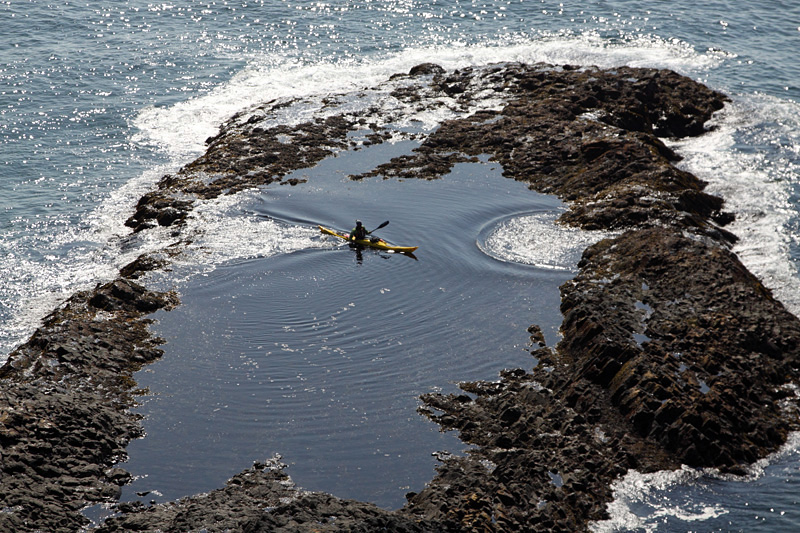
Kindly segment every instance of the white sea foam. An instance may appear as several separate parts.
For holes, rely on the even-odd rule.
[[[117,277],[119,269],[135,259],[141,254],[160,250],[178,239],[191,241],[175,259],[173,284],[201,273],[207,273],[227,262],[292,252],[302,249],[334,246],[330,242],[320,239],[318,231],[258,217],[245,208],[258,191],[246,191],[199,204],[187,221],[186,227],[178,238],[171,236],[172,228],[157,227],[132,236],[123,223],[123,215],[131,212],[133,199],[148,189],[147,179],[137,183],[133,182],[116,193],[90,216],[90,227],[82,229],[67,228],[45,245],[51,248],[66,247],[69,251],[63,256],[53,256],[51,260],[39,261],[13,256],[6,258],[15,267],[7,269],[7,282],[4,289],[3,300],[13,306],[11,319],[2,324],[0,339],[0,351],[5,355],[32,333],[42,317],[58,306],[76,291],[88,289]],[[115,201],[127,204],[127,208],[120,207]],[[4,294],[14,288],[18,291],[13,294]],[[86,245],[76,247],[81,241]]]
[[[777,452],[751,465],[746,476],[736,476],[721,474],[715,469],[696,469],[685,466],[675,471],[662,471],[646,474],[632,470],[612,484],[614,499],[607,507],[610,519],[590,523],[590,530],[597,533],[606,533],[626,531],[644,531],[649,533],[660,530],[664,524],[671,524],[671,530],[679,530],[682,522],[709,522],[705,527],[717,530],[717,525],[711,521],[730,513],[736,515],[737,510],[731,506],[747,489],[741,486],[763,478],[768,467],[797,452],[800,447],[800,431],[790,434],[785,445]],[[773,512],[777,502],[764,502]],[[751,511],[755,513],[766,511],[753,505]],[[745,500],[744,505],[749,506]]]
[[[637,37],[612,44],[595,33],[588,32],[583,34],[556,34],[530,38],[518,38],[477,46],[453,44],[437,47],[408,48],[400,52],[356,60],[321,62],[307,64],[297,61],[287,62],[273,53],[251,56],[247,66],[229,81],[206,94],[166,108],[152,107],[143,110],[133,122],[139,130],[136,138],[139,142],[154,143],[169,153],[175,161],[186,160],[202,152],[204,140],[218,131],[219,125],[236,113],[248,109],[256,115],[259,104],[276,99],[292,99],[296,101],[271,119],[274,123],[295,124],[327,112],[356,112],[375,107],[397,120],[394,126],[403,126],[414,122],[423,129],[431,129],[444,120],[464,111],[445,101],[433,108],[414,109],[390,97],[388,89],[370,90],[387,80],[393,73],[404,72],[423,62],[435,62],[449,70],[504,61],[535,63],[594,65],[605,67],[626,65],[670,68],[687,73],[704,71],[719,63],[720,58],[713,54],[699,54],[683,42],[676,40],[667,41],[654,37]],[[582,248],[604,236],[556,226],[537,214],[514,221],[506,221],[487,241],[489,252],[501,259],[535,265],[546,268],[573,269]],[[340,98],[336,106],[330,106],[329,95],[356,93],[358,98]],[[497,108],[501,103],[498,97],[482,103],[482,108]],[[243,248],[258,246],[256,238]]]
[[[650,533],[658,530],[659,524],[665,517],[672,517],[687,522],[703,521],[723,515],[728,512],[719,504],[698,503],[688,499],[681,501],[670,491],[677,486],[686,486],[696,483],[703,475],[702,471],[683,466],[679,471],[662,471],[646,474],[635,471],[631,471],[611,485],[615,500],[606,507],[611,518],[590,524],[590,530],[599,533],[607,533],[621,531],[644,531]]]
[[[528,214],[507,219],[494,224],[485,238],[478,242],[484,252],[500,260],[519,263],[548,269],[568,271],[575,270],[582,253],[586,247],[612,235],[610,232],[586,231],[558,224],[554,221],[560,213],[555,211]]]
[[[217,133],[219,125],[239,111],[276,99],[294,99],[350,92],[377,86],[395,73],[408,72],[411,67],[424,62],[438,63],[448,70],[493,63],[515,61],[529,63],[544,62],[554,64],[594,65],[609,68],[622,65],[668,68],[687,74],[702,73],[719,64],[722,59],[717,53],[698,53],[683,41],[641,36],[613,43],[592,32],[571,35],[554,34],[532,38],[517,38],[475,46],[453,44],[435,47],[411,47],[399,52],[357,60],[325,61],[309,64],[296,61],[287,61],[274,52],[251,56],[247,66],[230,80],[207,93],[169,107],[147,107],[133,122],[140,131],[135,139],[140,142],[156,144],[178,158],[185,158],[202,152],[204,140]],[[304,114],[298,106],[293,111],[295,120],[299,120],[320,109],[324,104],[310,106]],[[291,122],[292,117],[282,116],[283,121]]]
[[[540,62],[550,63],[556,65],[567,64],[608,68],[623,66],[671,69],[687,75],[695,75],[702,74],[717,66],[726,58],[728,54],[712,51],[700,54],[689,44],[678,39],[665,39],[650,35],[640,35],[625,37],[612,41],[593,31],[588,31],[581,34],[564,33],[550,34],[529,42],[521,42],[515,46],[501,47],[501,54],[510,56],[507,60],[521,61],[529,63]]]
[[[756,462],[750,465],[745,476],[736,476],[724,474],[720,474],[715,471],[711,471],[711,475],[723,480],[737,482],[744,482],[756,480],[764,476],[769,466],[787,457],[800,451],[800,432],[794,432],[789,434],[785,443],[779,450]],[[797,389],[794,393],[797,394]]]
[[[255,189],[222,197],[200,204],[189,217],[183,235],[189,237],[191,242],[182,254],[176,258],[176,270],[183,272],[184,279],[202,273],[208,273],[225,263],[289,253],[304,249],[332,247],[334,243],[321,239],[318,229],[294,225],[254,215],[247,207],[250,201],[263,193]]]
[[[746,266],[795,314],[800,314],[800,280],[796,263],[790,253],[799,236],[791,229],[796,220],[796,206],[791,203],[792,190],[800,181],[800,107],[794,102],[761,95],[748,95],[744,98],[738,97],[713,119],[715,130],[702,136],[670,144],[685,158],[679,165],[709,183],[708,192],[722,196],[726,201],[726,209],[735,213],[738,219],[728,227],[741,239],[734,249]]]
[[[62,220],[49,220],[42,223],[50,228],[48,232],[36,233],[17,241],[10,240],[5,244],[10,253],[0,260],[0,265],[6,274],[2,290],[2,303],[7,307],[9,318],[0,325],[0,353],[2,360],[17,345],[33,332],[40,322],[41,318],[58,306],[76,291],[88,289],[115,278],[120,268],[143,253],[162,248],[167,238],[165,229],[142,233],[134,239],[128,238],[131,230],[123,225],[139,196],[147,192],[168,167],[156,167],[115,190],[80,222],[70,224]]]
[[[297,61],[288,62],[270,53],[250,56],[247,66],[229,81],[206,94],[166,108],[151,107],[141,112],[134,122],[139,129],[137,140],[156,144],[172,155],[175,160],[187,159],[202,152],[204,140],[218,131],[219,125],[236,113],[248,109],[256,115],[259,104],[276,99],[293,99],[296,103],[283,109],[270,120],[275,123],[295,124],[327,112],[355,112],[376,107],[397,121],[394,126],[404,126],[413,122],[423,129],[432,129],[443,120],[465,111],[444,100],[436,107],[411,108],[389,96],[389,89],[369,90],[384,82],[392,75],[424,62],[435,62],[449,70],[506,61],[537,63],[592,65],[609,68],[625,65],[669,68],[686,73],[704,72],[722,61],[716,53],[700,54],[680,40],[667,41],[656,37],[638,37],[611,43],[592,31],[582,34],[561,34],[543,35],[536,38],[515,38],[477,46],[451,44],[447,46],[408,48],[400,52],[356,60],[322,62],[307,64]],[[573,269],[582,248],[605,236],[556,226],[539,214],[515,220],[506,221],[486,240],[487,252],[501,259],[549,268]],[[335,107],[330,105],[329,95],[356,93],[358,98],[340,98]],[[482,108],[497,108],[501,103],[498,97],[482,103]]]
[[[582,35],[553,35],[535,40],[517,39],[510,43],[475,46],[452,45],[440,47],[410,48],[398,53],[355,61],[313,63],[283,62],[273,55],[253,56],[246,67],[229,81],[206,94],[166,108],[152,107],[143,110],[133,122],[139,130],[136,138],[139,142],[154,143],[169,153],[174,161],[184,161],[202,152],[204,140],[217,132],[219,125],[236,113],[248,108],[256,114],[258,105],[274,99],[296,99],[295,105],[282,108],[281,114],[271,118],[275,123],[294,124],[326,112],[356,112],[375,107],[401,121],[413,122],[425,129],[432,129],[440,122],[463,110],[449,107],[445,101],[438,107],[419,110],[408,108],[390,97],[385,89],[369,91],[397,72],[405,72],[421,62],[435,62],[450,70],[501,61],[567,63],[610,67],[628,64],[664,67],[687,71],[703,70],[719,61],[715,57],[696,53],[682,42],[643,38],[611,45],[595,34],[587,33]],[[489,247],[498,258],[550,268],[571,269],[584,246],[602,237],[556,226],[537,215],[516,221],[508,221],[490,239]],[[333,107],[325,96],[357,92],[358,98],[343,98]],[[495,99],[482,103],[483,108],[498,107],[502,101]],[[250,244],[241,243],[243,249],[260,246],[258,239],[250,239]],[[241,235],[263,234],[262,228],[245,231]],[[213,236],[204,246],[213,248]],[[232,253],[233,248],[227,246],[224,253]]]

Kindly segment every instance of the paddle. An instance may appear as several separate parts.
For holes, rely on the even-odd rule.
[[[370,234],[377,230],[382,228],[388,225],[389,223],[388,219],[387,221],[384,222],[376,228],[373,230],[366,233],[369,234]]]

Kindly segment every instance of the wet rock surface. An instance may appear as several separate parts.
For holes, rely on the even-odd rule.
[[[425,394],[419,411],[474,446],[465,457],[442,456],[435,477],[396,512],[295,488],[277,459],[255,464],[219,490],[161,505],[120,504],[98,531],[580,531],[605,515],[613,481],[630,469],[652,471],[689,465],[733,472],[777,449],[798,423],[795,391],[800,353],[800,324],[739,261],[729,248],[737,238],[723,227],[732,220],[721,199],[703,192],[705,183],[673,166],[679,157],[658,138],[702,135],[712,114],[724,106],[726,97],[672,71],[630,68],[604,69],[508,64],[450,72],[429,63],[392,78],[383,91],[384,105],[339,111],[332,95],[326,112],[296,125],[276,124],[274,117],[293,101],[272,101],[234,116],[209,143],[207,154],[159,182],[157,189],[142,198],[127,224],[136,232],[169,225],[179,235],[196,203],[253,187],[299,183],[291,173],[339,152],[383,142],[399,134],[389,126],[399,114],[428,109],[446,109],[452,117],[427,133],[412,133],[420,145],[410,154],[383,163],[352,179],[439,178],[457,163],[486,155],[503,165],[504,175],[565,200],[568,208],[559,223],[617,232],[584,252],[576,277],[562,286],[563,341],[548,348],[536,324],[529,328],[534,349],[530,368],[505,371],[494,381],[463,383],[461,394]],[[13,530],[73,531],[85,522],[78,510],[95,502],[113,502],[129,476],[114,465],[141,430],[129,409],[135,400],[132,372],[160,356],[158,340],[148,337],[146,314],[177,304],[174,296],[150,292],[134,280],[168,265],[175,248],[141,258],[122,270],[120,279],[69,299],[1,369],[0,420],[2,524]]]

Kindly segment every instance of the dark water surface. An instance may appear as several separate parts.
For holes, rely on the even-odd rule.
[[[500,369],[533,366],[527,326],[540,324],[550,345],[557,343],[560,322],[558,286],[573,275],[567,270],[544,269],[500,261],[483,253],[476,243],[482,231],[510,215],[559,210],[558,201],[529,191],[525,185],[500,177],[497,166],[490,163],[459,164],[445,179],[434,181],[345,180],[343,173],[370,153],[332,158],[305,174],[310,183],[264,190],[247,208],[265,219],[310,225],[314,221],[348,230],[357,215],[369,229],[388,219],[392,222],[379,233],[393,242],[420,245],[416,258],[371,250],[357,252],[344,244],[231,262],[180,287],[183,306],[160,315],[153,332],[167,339],[164,358],[137,375],[140,385],[151,388],[140,409],[148,436],[129,445],[130,461],[124,466],[139,478],[127,489],[123,499],[137,499],[136,492],[153,491],[141,499],[162,501],[220,487],[227,478],[257,461],[280,452],[293,479],[304,488],[374,502],[389,509],[403,506],[405,492],[421,489],[434,474],[434,451],[462,452],[466,446],[417,413],[418,395],[432,391],[455,391],[459,380],[495,379]],[[372,150],[399,150],[404,146],[389,146]]]

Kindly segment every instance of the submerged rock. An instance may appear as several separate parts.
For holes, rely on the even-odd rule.
[[[789,385],[797,383],[800,324],[729,251],[736,237],[723,228],[732,220],[721,199],[703,192],[705,183],[673,166],[679,157],[658,138],[702,135],[712,114],[724,106],[726,97],[672,71],[623,67],[611,70],[567,66],[507,64],[450,72],[428,63],[392,78],[380,94],[398,107],[337,110],[335,96],[326,99],[324,113],[295,126],[274,123],[275,114],[292,101],[272,101],[237,114],[209,139],[207,153],[175,174],[163,177],[156,191],[144,196],[127,224],[139,233],[159,225],[173,227],[177,236],[196,203],[256,186],[299,182],[287,175],[346,149],[354,149],[408,133],[389,131],[395,113],[446,107],[450,117],[428,133],[412,133],[421,143],[411,154],[384,162],[352,179],[395,178],[438,179],[457,163],[487,156],[502,165],[505,176],[561,198],[568,206],[559,223],[590,229],[615,230],[615,235],[586,249],[576,277],[562,286],[563,341],[548,348],[538,326],[529,327],[537,366],[505,371],[499,381],[462,383],[463,394],[427,394],[419,411],[474,446],[466,457],[442,457],[435,478],[396,512],[295,488],[277,461],[256,464],[216,491],[161,505],[122,504],[98,531],[376,531],[580,531],[606,516],[613,481],[631,469],[652,471],[686,464],[735,471],[777,449],[797,426],[797,407]],[[151,292],[131,280],[168,265],[175,248],[136,259],[115,281],[69,299],[0,370],[4,393],[0,398],[3,512],[0,524],[16,530],[73,531],[85,521],[77,511],[86,504],[115,501],[127,473],[111,468],[140,429],[129,409],[133,404],[132,371],[162,355],[146,331],[147,314],[176,304],[175,296]]]

